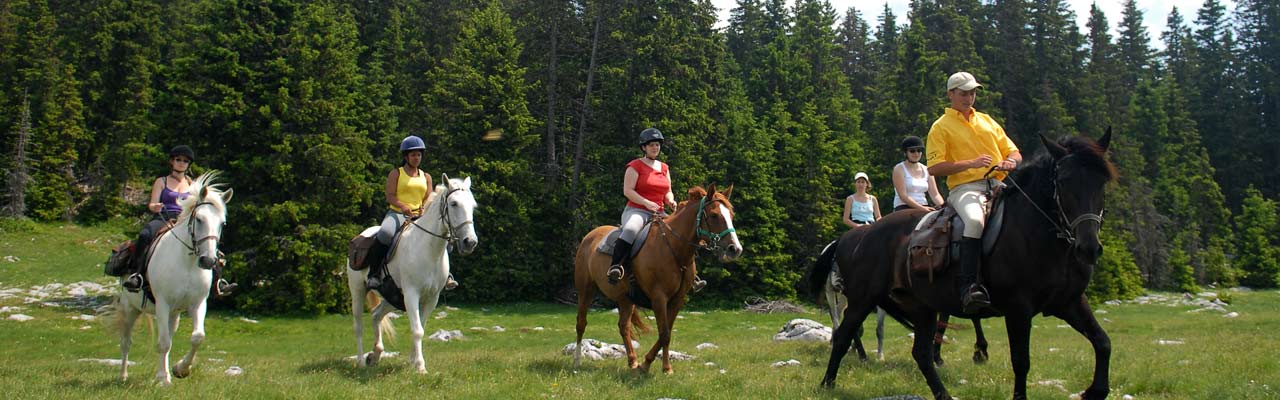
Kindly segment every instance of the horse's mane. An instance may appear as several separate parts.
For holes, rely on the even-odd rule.
[[[1056,142],[1068,150],[1068,155],[1074,157],[1084,169],[1091,170],[1104,176],[1109,182],[1118,178],[1118,171],[1112,162],[1107,158],[1106,151],[1091,138],[1080,136],[1067,136]],[[1038,153],[1025,165],[1014,172],[1011,176],[1018,184],[1032,192],[1038,192],[1034,188],[1052,189],[1052,181],[1040,178],[1042,175],[1054,173],[1055,161],[1046,148]]]
[[[217,182],[221,175],[220,170],[211,170],[196,178],[188,189],[189,196],[177,202],[183,211],[179,215],[177,219],[179,222],[186,221],[191,215],[194,210],[194,206],[204,199],[197,198],[202,189],[207,189],[206,196],[219,212],[225,215],[226,211],[226,207],[223,198],[224,191],[221,183]]]

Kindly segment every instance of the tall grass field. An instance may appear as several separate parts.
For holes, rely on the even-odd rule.
[[[439,330],[460,330],[465,337],[454,341],[423,341],[428,374],[418,376],[407,364],[410,342],[406,317],[394,321],[400,337],[386,346],[397,354],[368,369],[356,368],[350,315],[334,315],[303,318],[247,315],[225,310],[212,312],[207,322],[207,335],[192,376],[161,388],[153,383],[158,361],[151,326],[140,322],[135,330],[129,381],[119,380],[119,368],[98,360],[120,358],[119,343],[94,315],[94,309],[107,302],[109,293],[84,282],[112,287],[113,280],[100,274],[110,245],[126,238],[121,224],[88,227],[0,220],[0,391],[7,399],[192,398],[229,399],[260,398],[348,399],[360,398],[547,399],[868,399],[905,395],[930,396],[926,385],[909,354],[911,339],[903,326],[887,325],[884,361],[859,361],[852,353],[845,360],[834,390],[818,388],[831,349],[828,342],[774,342],[773,335],[791,319],[806,318],[830,324],[825,312],[810,304],[806,313],[760,314],[734,309],[684,310],[674,329],[672,350],[695,356],[693,360],[673,361],[675,373],[664,376],[658,363],[647,375],[627,370],[624,359],[586,360],[576,372],[563,348],[574,340],[575,307],[548,303],[496,304],[457,304],[446,297],[426,325],[428,335]],[[1220,290],[1186,298],[1179,294],[1157,293],[1138,301],[1099,305],[1097,315],[1112,340],[1111,398],[1160,399],[1278,399],[1280,391],[1280,291]],[[1029,397],[1036,399],[1065,399],[1089,385],[1093,367],[1093,352],[1085,339],[1056,318],[1037,318],[1032,333]],[[981,366],[971,362],[973,330],[949,330],[940,375],[953,395],[963,399],[1009,399],[1013,385],[1003,321],[984,320],[990,344],[991,361]],[[615,314],[605,309],[591,311],[586,337],[619,344]],[[183,317],[170,359],[175,362],[188,350],[189,319]],[[874,318],[865,323],[867,343],[874,352]],[[644,351],[657,337],[652,332],[638,338]],[[1218,310],[1202,306],[1216,298],[1230,302]],[[774,362],[796,360],[800,365],[773,367]]]

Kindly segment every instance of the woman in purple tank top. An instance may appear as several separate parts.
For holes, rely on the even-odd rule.
[[[167,163],[170,169],[169,174],[155,179],[147,205],[148,210],[154,215],[144,226],[133,246],[134,255],[146,252],[156,235],[169,221],[177,218],[182,211],[179,201],[189,196],[188,190],[192,182],[188,174],[189,168],[194,159],[194,151],[189,147],[182,144],[171,149]],[[131,268],[133,272],[122,285],[127,289],[133,291],[140,290],[143,285],[145,272],[141,269],[147,264],[141,257],[133,257]],[[218,295],[226,295],[237,286],[220,279],[221,267],[216,267],[215,276]]]

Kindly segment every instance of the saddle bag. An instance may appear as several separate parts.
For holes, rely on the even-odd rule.
[[[133,250],[133,241],[127,241],[115,247],[112,251],[107,261],[104,265],[104,272],[106,275],[119,277],[124,275],[129,270],[130,264],[130,257]]]
[[[365,260],[377,237],[368,237],[357,235],[350,241],[349,248],[348,259],[351,260],[350,268],[356,271],[366,269]]]
[[[911,232],[908,243],[908,259],[907,263],[911,272],[929,272],[931,278],[933,272],[945,269],[948,264],[947,252],[950,241],[951,219],[956,213],[953,208],[947,207],[940,212],[935,213],[928,217],[933,219],[924,223],[921,229]]]

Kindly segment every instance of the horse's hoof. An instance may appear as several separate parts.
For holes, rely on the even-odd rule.
[[[973,356],[973,360],[975,364],[984,364],[988,359],[988,353],[980,351],[975,351]]]
[[[820,388],[831,390],[829,389],[834,389],[834,380],[832,379],[823,379],[821,383],[820,384]]]
[[[172,375],[176,378],[183,379],[190,375],[190,368],[181,368],[175,365],[171,370]]]
[[[370,367],[375,365],[378,361],[378,359],[373,352],[369,352],[364,355],[363,360],[363,366]]]
[[[667,367],[663,369],[663,373],[666,375],[672,375],[673,373],[673,368],[669,367]]]
[[[941,358],[935,358],[934,361],[935,366],[940,367],[944,366],[945,363],[943,359]]]

